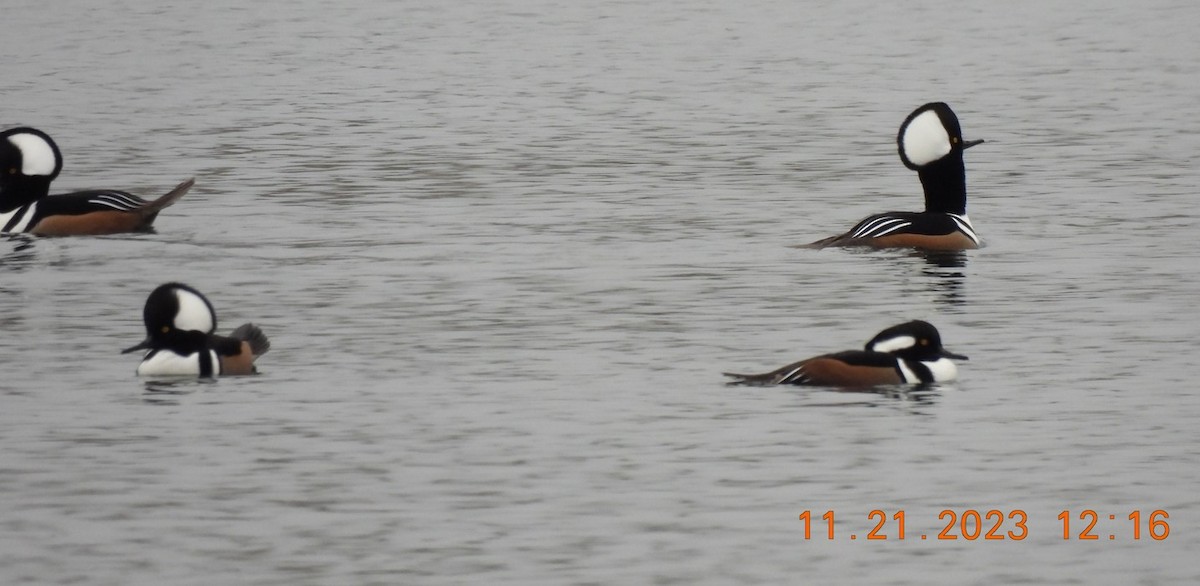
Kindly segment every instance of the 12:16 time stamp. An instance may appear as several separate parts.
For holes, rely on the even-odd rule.
[[[972,508],[960,511],[945,509],[938,514],[938,519],[946,524],[934,538],[938,540],[1003,540],[1020,541],[1028,537],[1028,516],[1024,510],[1016,509],[1007,512],[994,509],[981,512]],[[1167,511],[1158,509],[1145,516],[1137,509],[1125,516],[1129,523],[1121,522],[1122,532],[1128,529],[1133,540],[1141,540],[1144,534],[1156,541],[1166,540],[1170,533]],[[1101,536],[1095,532],[1102,516],[1094,510],[1084,509],[1076,515],[1065,509],[1056,517],[1062,524],[1062,539],[1067,540],[1099,540]],[[869,512],[867,518],[875,524],[865,535],[865,540],[906,540],[905,511],[899,510],[889,516],[885,511],[877,509]],[[812,540],[814,527],[819,531],[823,521],[827,540],[835,540],[835,515],[832,509],[815,518],[812,511],[806,509],[798,516],[804,527],[804,540]],[[1116,540],[1118,533],[1108,533],[1108,540]],[[1117,521],[1117,515],[1111,514],[1107,516],[1110,521]],[[919,540],[929,539],[930,535],[921,533]],[[852,532],[848,538],[855,541],[859,536]],[[1080,523],[1072,525],[1076,517]]]

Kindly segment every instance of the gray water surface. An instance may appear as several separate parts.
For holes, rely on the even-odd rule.
[[[1200,474],[1197,233],[1200,136],[1200,7],[1184,1],[959,3],[753,2],[320,2],[287,3],[10,2],[0,43],[2,126],[33,125],[54,136],[67,159],[54,191],[110,186],[153,196],[194,175],[198,185],[146,235],[0,241],[0,580],[7,584],[1000,584],[1195,584]],[[956,108],[967,138],[989,141],[967,153],[971,216],[987,247],[945,259],[907,251],[801,250],[789,247],[841,232],[871,212],[920,209],[920,184],[896,157],[894,132],[911,109],[936,99]],[[133,376],[137,358],[118,351],[142,339],[141,306],[155,285],[180,279],[209,294],[225,331],[252,319],[273,341],[256,377],[151,384]],[[859,347],[879,330],[912,318],[936,323],[950,349],[970,356],[954,384],[854,394],[823,389],[724,387],[720,371],[764,371],[816,353]],[[937,539],[945,510],[1026,512],[1025,540]],[[873,510],[905,513],[907,539],[867,540]],[[835,511],[836,536],[805,539],[799,514]],[[1079,540],[1081,510],[1097,511],[1096,541]],[[1166,510],[1171,534],[1151,540],[1147,519]],[[1140,541],[1126,516],[1141,511]],[[1056,516],[1072,515],[1070,540]]]

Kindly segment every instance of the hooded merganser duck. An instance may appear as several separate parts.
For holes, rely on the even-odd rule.
[[[868,246],[878,248],[910,247],[931,250],[962,250],[979,248],[980,240],[966,215],[966,184],[963,151],[984,141],[964,141],[958,119],[947,103],[935,102],[923,105],[908,116],[900,128],[897,140],[901,160],[906,167],[917,172],[925,194],[925,211],[921,213],[907,212],[889,212],[868,217],[844,234],[820,240],[804,247],[821,248],[832,246]]]
[[[256,373],[253,361],[270,349],[270,342],[257,326],[247,323],[234,330],[229,337],[215,336],[216,322],[215,310],[206,297],[192,287],[179,283],[167,283],[156,288],[148,297],[144,310],[144,321],[148,335],[144,341],[123,351],[127,353],[143,349],[148,350],[137,369],[137,375],[150,376],[174,375],[208,377]]]
[[[48,194],[51,181],[57,177],[62,167],[62,154],[52,139],[42,131],[24,126],[0,132],[0,232],[25,233],[48,236],[77,235],[93,235],[150,231],[158,213],[184,196],[195,181],[189,179],[158,199],[149,201],[123,191],[109,190],[92,190],[52,196]]]
[[[916,320],[885,329],[869,341],[863,351],[852,350],[822,355],[796,362],[765,374],[746,374],[722,373],[735,379],[728,384],[767,386],[782,384],[858,387],[893,384],[944,382],[957,378],[957,368],[950,359],[968,360],[966,356],[952,353],[943,348],[939,332],[932,324]]]

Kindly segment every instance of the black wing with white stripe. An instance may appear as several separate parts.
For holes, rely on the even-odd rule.
[[[100,212],[132,213],[140,217],[141,223],[124,231],[150,230],[150,225],[160,211],[181,199],[194,186],[194,179],[187,179],[163,196],[151,201],[123,191],[115,190],[92,190],[41,197],[25,205],[0,212],[0,232],[20,233],[35,230],[41,220],[54,216],[76,216]]]
[[[946,235],[961,232],[977,244],[979,239],[966,216],[946,213],[908,212],[889,212],[871,216],[861,221],[846,233],[812,243],[809,247],[819,248],[827,246],[850,245],[883,237],[904,234],[935,235]]]
[[[10,212],[0,214],[0,231],[17,233],[29,231],[43,218],[59,215],[78,215],[103,211],[132,212],[142,209],[148,204],[146,200],[128,193],[114,190],[93,190],[89,191],[44,197]]]
[[[824,358],[837,360],[851,366],[859,366],[885,368],[893,368],[896,363],[895,357],[885,353],[856,350],[852,350],[819,356],[793,363],[770,372],[761,374],[750,374],[722,373],[736,380],[729,381],[729,385],[768,386],[786,384],[798,385],[813,384],[812,378],[806,370],[806,366],[814,360]]]
[[[76,215],[100,211],[113,211],[128,212],[137,210],[147,205],[148,201],[142,198],[126,192],[114,190],[91,190],[67,194],[50,196],[40,200],[40,206],[44,215]]]

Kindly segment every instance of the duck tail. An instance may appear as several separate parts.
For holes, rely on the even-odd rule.
[[[247,342],[250,346],[253,355],[257,357],[262,355],[268,352],[270,348],[270,341],[258,326],[251,323],[247,323],[238,327],[231,333],[230,337]]]
[[[155,200],[147,203],[139,208],[138,212],[146,219],[147,223],[151,222],[161,210],[174,204],[185,195],[193,186],[195,182],[194,178],[189,178],[164,195]]]

